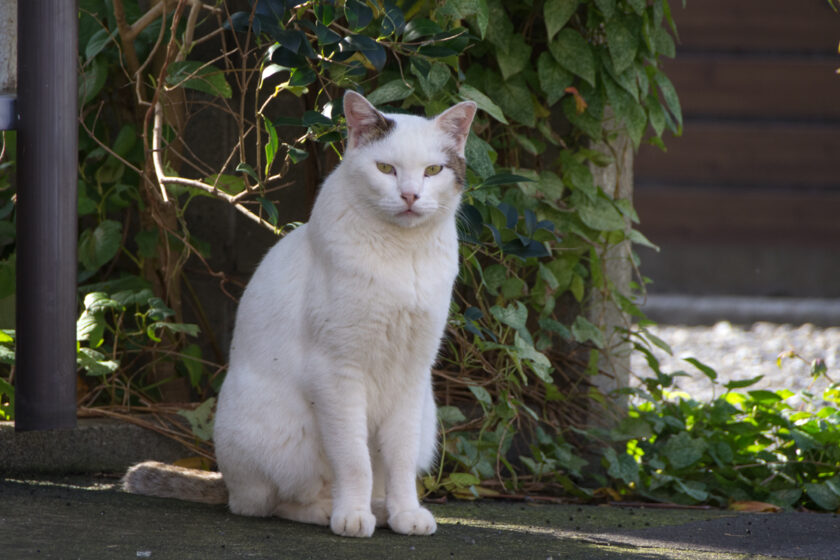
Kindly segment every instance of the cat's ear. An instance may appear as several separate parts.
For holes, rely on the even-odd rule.
[[[387,118],[361,95],[349,89],[344,95],[343,106],[348,128],[348,148],[358,147],[385,136],[394,126],[394,121]]]
[[[466,141],[469,134],[471,125],[477,109],[476,103],[469,101],[465,101],[454,106],[439,115],[434,119],[437,126],[454,138],[456,142],[456,148],[458,152],[463,154]]]

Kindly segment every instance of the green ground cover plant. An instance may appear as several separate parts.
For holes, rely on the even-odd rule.
[[[184,270],[188,262],[219,280],[220,296],[235,298],[240,286],[210,264],[211,247],[192,231],[187,209],[197,200],[211,198],[280,236],[296,225],[281,223],[291,169],[304,169],[307,186],[316,184],[341,151],[344,129],[340,93],[355,88],[385,110],[434,114],[464,98],[475,101],[481,110],[467,144],[467,187],[459,220],[462,263],[446,341],[436,373],[444,452],[440,470],[423,480],[429,494],[468,497],[541,493],[582,500],[643,499],[726,505],[730,498],[831,509],[837,497],[836,394],[828,391],[822,410],[792,411],[787,393],[726,391],[711,404],[667,397],[673,374],[662,372],[648,348],[665,344],[648,333],[635,301],[648,281],[637,273],[628,285],[617,286],[606,271],[610,260],[621,260],[637,272],[639,260],[632,246],[654,246],[638,230],[632,201],[619,197],[615,185],[597,183],[597,169],[621,164],[614,147],[625,138],[635,148],[647,141],[664,148],[663,134],[682,132],[682,113],[675,89],[661,68],[660,58],[674,56],[677,31],[669,0],[534,0],[514,3],[491,0],[318,1],[264,0],[245,2],[80,0],[79,302],[78,359],[82,411],[129,418],[128,411],[179,411],[188,424],[170,423],[166,429],[189,442],[193,453],[211,461],[212,400],[224,376],[224,353]],[[593,382],[606,356],[628,342],[647,354],[653,375],[626,392],[634,404],[618,425],[593,429],[592,417],[620,410],[621,395],[603,394]],[[0,182],[0,300],[14,293],[14,189],[5,172]],[[220,161],[202,159],[186,134],[191,123],[204,117],[230,122],[230,145]],[[619,338],[588,310],[602,300],[625,312]],[[12,368],[0,380],[0,415],[13,417]],[[14,331],[0,333],[0,362],[13,364]],[[14,135],[4,135],[3,171],[14,168]],[[291,116],[279,109],[292,101],[306,108]],[[698,363],[698,374],[716,377]]]

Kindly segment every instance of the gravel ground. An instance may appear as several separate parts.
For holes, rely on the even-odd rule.
[[[670,373],[681,370],[691,373],[692,377],[679,377],[675,385],[699,401],[710,398],[714,391],[718,396],[722,391],[721,386],[715,389],[706,377],[682,358],[693,357],[715,369],[721,383],[764,375],[763,379],[748,389],[789,390],[796,392],[809,390],[817,394],[831,383],[824,376],[814,382],[810,374],[812,360],[821,359],[825,362],[828,377],[840,383],[840,327],[820,328],[810,324],[798,326],[758,322],[749,327],[739,327],[726,322],[720,322],[711,327],[693,327],[660,325],[649,328],[650,332],[667,342],[673,350],[672,356],[656,348],[654,353],[660,361],[662,371]],[[643,356],[635,352],[632,359],[633,372],[646,377],[650,370]],[[776,363],[779,354],[791,350],[803,358],[784,359],[780,369]]]

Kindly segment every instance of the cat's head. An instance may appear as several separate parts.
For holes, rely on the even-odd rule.
[[[464,184],[466,167],[464,149],[477,105],[470,101],[459,103],[432,119],[409,115],[381,113],[361,95],[349,90],[344,97],[344,110],[348,128],[348,148],[342,165],[348,166],[357,193],[365,207],[386,221],[405,227],[412,227],[431,221],[452,216],[457,209]]]

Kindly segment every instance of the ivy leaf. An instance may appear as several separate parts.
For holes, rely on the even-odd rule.
[[[631,66],[635,59],[638,48],[638,38],[624,25],[620,19],[616,18],[608,21],[605,25],[606,37],[608,49],[613,62],[616,73],[621,73]]]
[[[688,432],[683,431],[670,437],[662,448],[662,453],[668,460],[675,469],[681,469],[692,465],[701,459],[707,447],[705,440],[692,438]]]
[[[603,348],[605,344],[602,331],[597,326],[581,315],[576,317],[572,326],[571,331],[576,340],[581,343],[592,342],[598,348]]]
[[[479,175],[484,180],[493,175],[495,171],[492,159],[491,154],[495,155],[493,148],[485,141],[472,132],[469,133],[465,148],[465,156],[467,165]]]
[[[171,86],[179,86],[203,92],[211,95],[218,96],[228,99],[232,97],[232,89],[226,80],[223,72],[214,66],[198,61],[189,60],[185,61],[177,61],[170,64],[165,82]]]
[[[669,78],[661,71],[657,71],[654,76],[654,80],[661,92],[667,107],[675,119],[677,126],[676,134],[681,134],[683,123],[683,118],[679,98],[673,85]]]
[[[181,410],[177,412],[189,422],[192,431],[195,436],[205,441],[212,439],[213,431],[213,426],[215,398],[211,397],[193,410]]]
[[[574,81],[573,75],[565,70],[547,51],[540,54],[537,63],[537,73],[541,89],[546,95],[546,101],[549,106],[553,105],[564,95],[566,88],[570,87]]]
[[[459,408],[452,406],[439,406],[437,409],[437,415],[441,422],[446,426],[451,426],[466,421],[466,418]]]
[[[88,229],[81,234],[78,245],[78,252],[79,260],[86,270],[95,271],[113,259],[119,252],[122,240],[122,224],[112,220],[104,220],[94,230]]]
[[[615,12],[616,4],[616,0],[594,0],[596,5],[598,9],[604,17],[605,20],[609,20]]]
[[[604,455],[608,465],[608,475],[613,478],[620,480],[629,485],[639,483],[639,467],[634,458],[626,453],[619,454],[612,448],[606,448]]]
[[[532,343],[524,339],[517,333],[515,336],[515,347],[520,358],[528,361],[532,371],[545,383],[554,383],[551,375],[552,367],[551,363],[547,357],[542,353],[536,350]]]
[[[462,99],[474,101],[478,106],[482,110],[498,121],[504,124],[509,124],[503,113],[502,109],[486,95],[476,88],[468,84],[462,84],[459,89],[459,93]]]
[[[521,331],[525,330],[527,333],[526,325],[528,314],[528,309],[521,301],[515,301],[506,307],[494,306],[490,308],[491,314],[500,322],[515,329],[517,331]]]
[[[570,28],[563,28],[549,46],[549,50],[557,63],[570,72],[580,77],[594,87],[595,83],[595,61],[592,49],[578,31]]]
[[[548,0],[545,4],[543,12],[549,42],[551,41],[559,30],[563,28],[574,13],[578,5],[578,0]]]
[[[531,48],[525,41],[524,36],[516,34],[508,37],[507,44],[502,48],[496,48],[496,59],[502,74],[503,79],[507,79],[523,70],[526,66],[529,60],[531,52]]]
[[[469,389],[475,397],[483,406],[488,407],[492,406],[492,398],[490,394],[484,387],[473,385],[468,386]]]
[[[498,106],[502,108],[505,115],[522,124],[532,127],[536,125],[536,114],[529,86],[520,73],[509,80],[490,79],[485,91]]]

